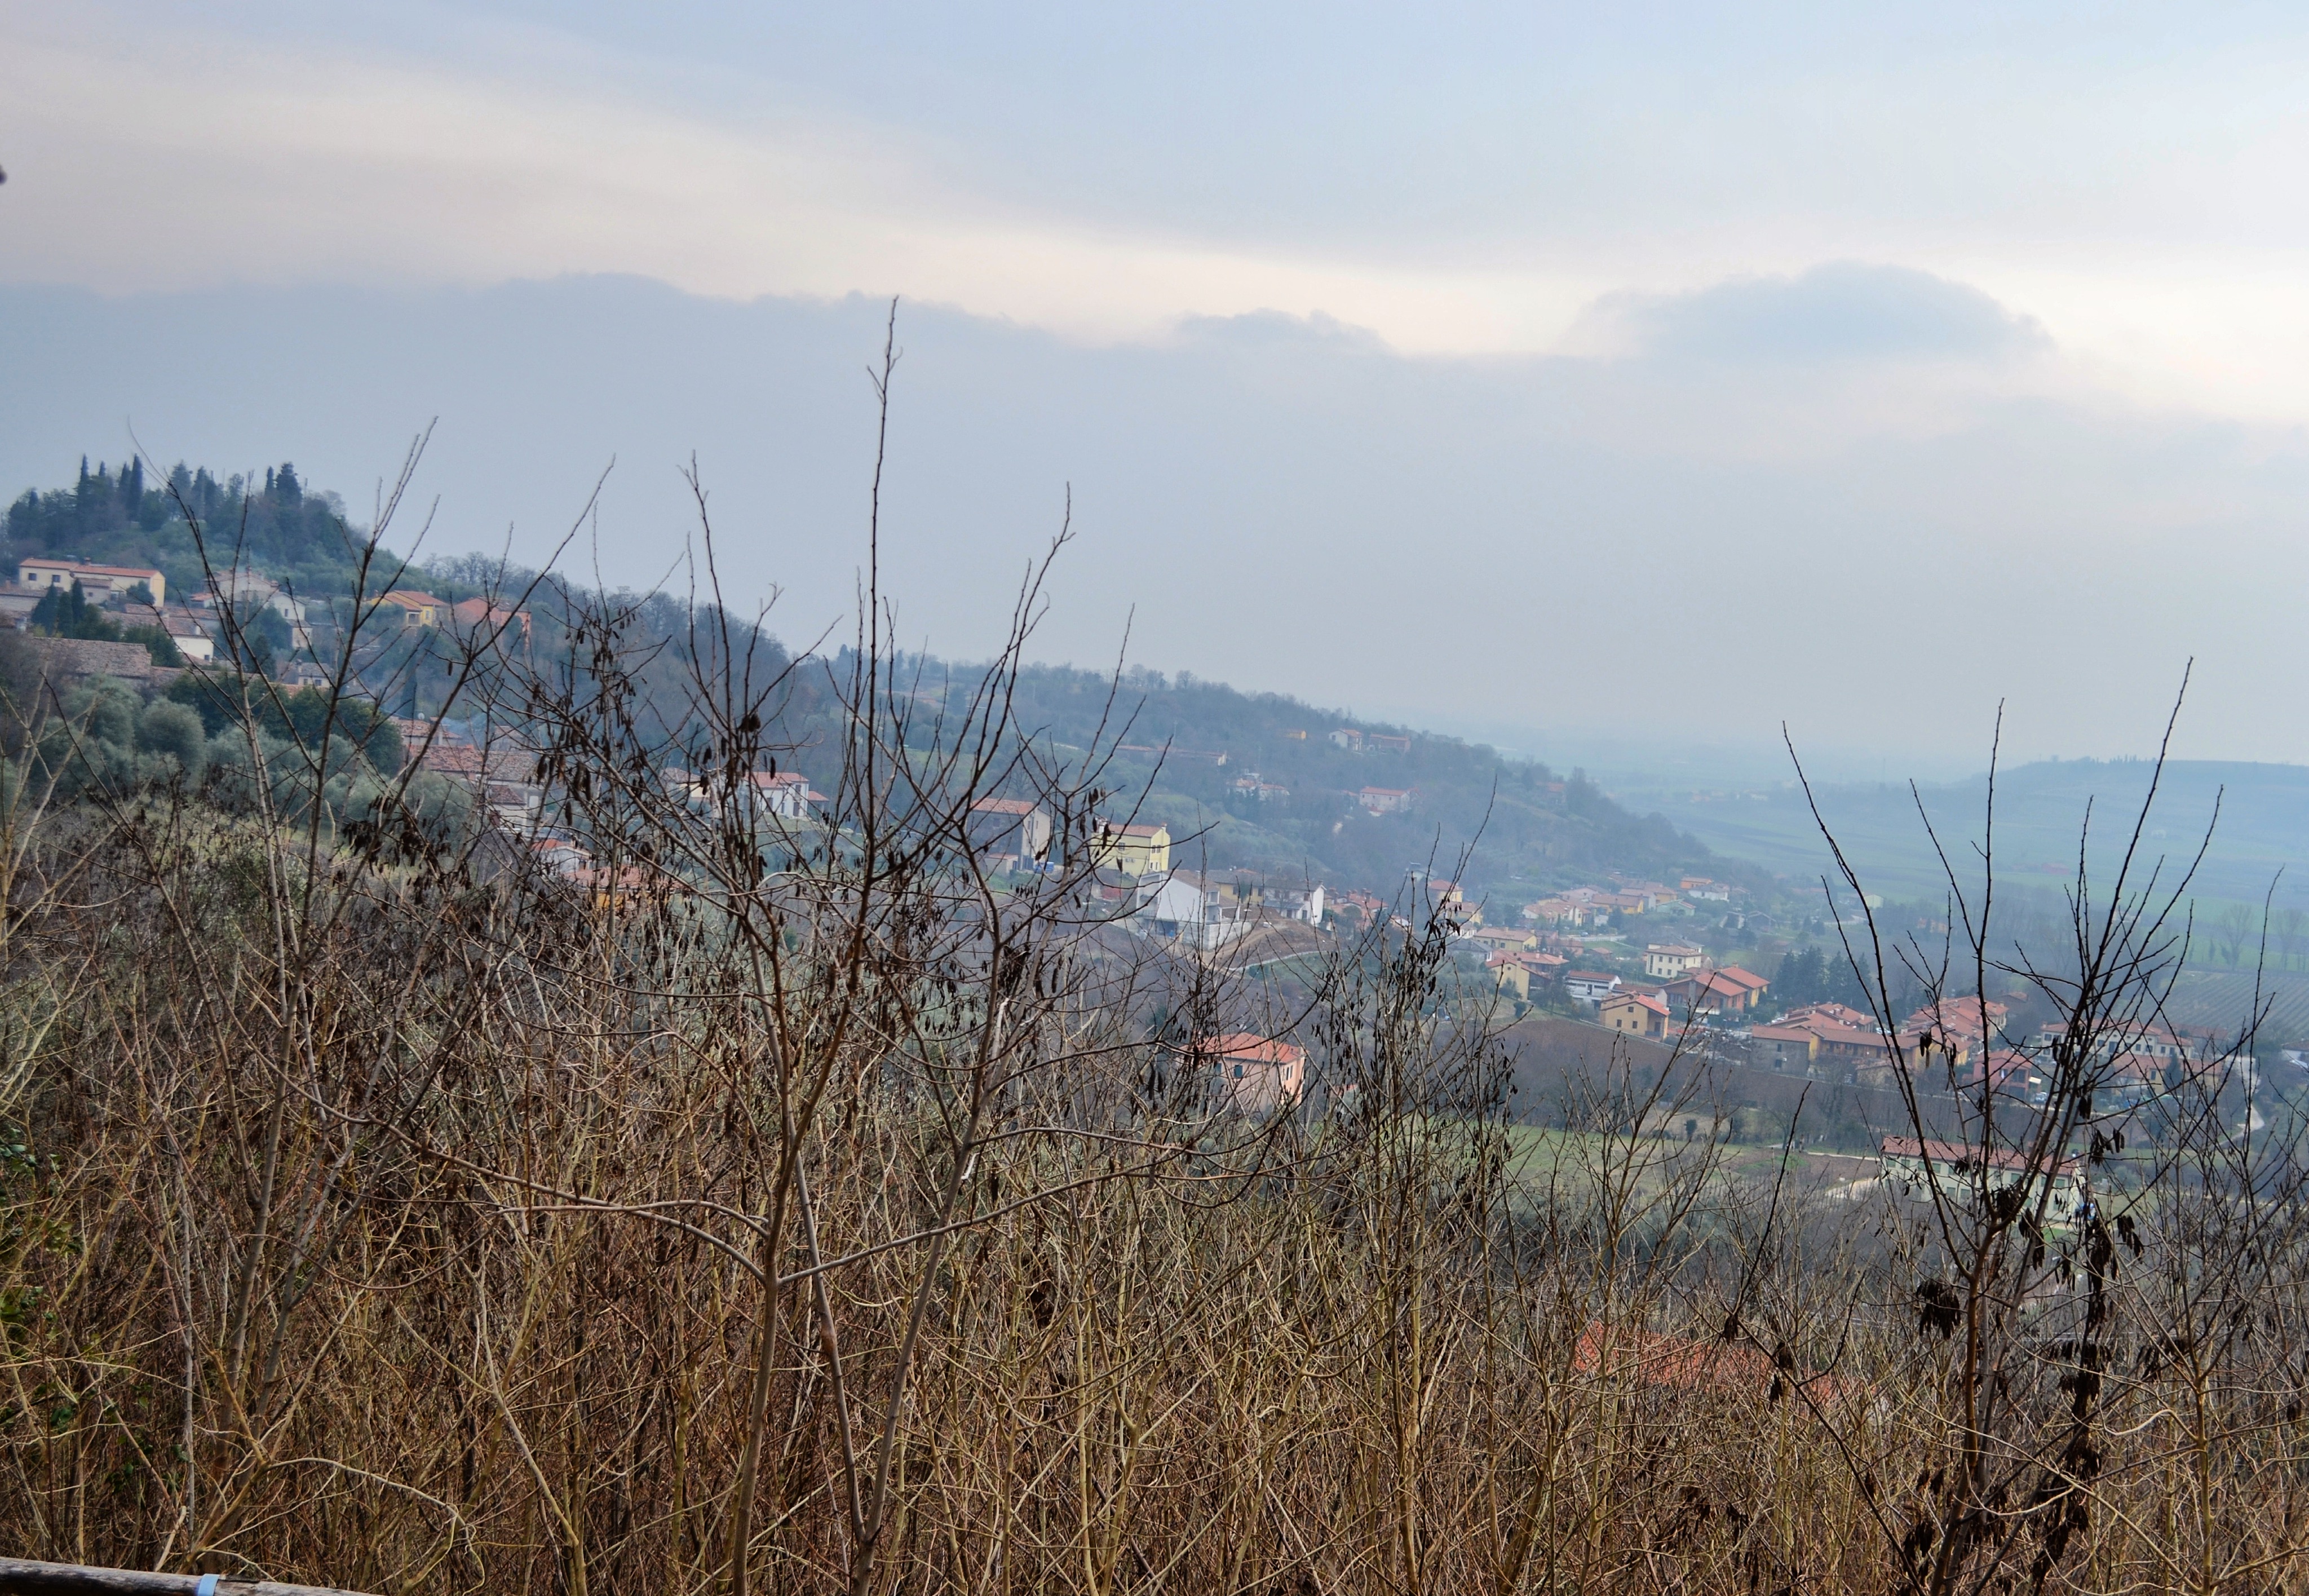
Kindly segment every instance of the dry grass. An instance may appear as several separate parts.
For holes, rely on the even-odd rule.
[[[776,750],[743,649],[709,630],[690,638],[687,745],[651,744],[612,612],[581,627],[564,680],[521,684],[566,821],[641,889],[604,897],[396,822],[335,830],[261,781],[240,809],[157,792],[40,813],[22,792],[5,814],[0,1289],[0,1525],[12,1552],[68,1562],[245,1572],[391,1592],[654,1591],[1371,1592],[2297,1589],[2305,1533],[2300,1188],[2288,1149],[2243,1149],[2211,1109],[2157,1127],[2138,1213],[2049,1234],[1979,1206],[1840,1202],[1640,1128],[1717,1116],[1609,1071],[1534,1132],[1511,1123],[1505,1063],[1481,1026],[1450,1023],[1441,928],[1340,953],[1294,1013],[1265,1012],[1198,963],[1150,961],[1103,928],[1085,865],[1012,895],[980,877],[966,828],[977,795],[1032,791],[1075,842],[1115,802],[1097,759],[1043,769],[1006,716],[1033,605],[964,718],[916,724],[869,629],[840,683],[850,735],[829,827],[795,834],[739,800]],[[1189,1063],[1197,1035],[1289,1025],[1314,1051],[1319,1086],[1293,1114],[1245,1121]],[[1932,1323],[1919,1285],[1950,1279],[1969,1323]],[[716,785],[693,804],[663,779],[670,751]]]

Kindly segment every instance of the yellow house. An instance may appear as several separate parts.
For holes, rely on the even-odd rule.
[[[1129,824],[1103,820],[1097,823],[1093,840],[1094,863],[1101,869],[1113,869],[1125,875],[1136,877],[1166,872],[1170,868],[1171,837],[1165,826]]]
[[[394,590],[380,595],[376,601],[379,607],[399,610],[403,627],[439,628],[448,606],[441,600],[428,594],[409,590]]]
[[[25,586],[68,588],[78,581],[87,600],[99,603],[115,595],[125,595],[140,582],[149,589],[153,604],[165,603],[166,582],[162,572],[146,568],[123,568],[36,556],[21,561],[18,580]]]
[[[1598,1011],[1603,1023],[1609,1028],[1630,1036],[1657,1038],[1665,1037],[1673,1019],[1666,1002],[1649,993],[1620,993],[1604,1000]]]

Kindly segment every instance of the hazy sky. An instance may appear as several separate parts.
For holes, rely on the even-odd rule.
[[[431,414],[445,536],[510,523],[532,551],[612,451],[620,461],[601,532],[605,571],[639,580],[679,550],[673,463],[697,447],[731,516],[740,580],[786,585],[786,634],[841,612],[854,563],[874,298],[907,295],[904,460],[892,508],[909,616],[935,646],[970,653],[996,594],[1075,484],[1082,533],[1049,643],[1081,661],[1111,652],[1132,608],[1137,658],[1416,718],[1749,741],[1788,719],[1814,739],[1937,759],[1976,742],[2002,695],[2023,752],[2117,753],[2141,747],[2184,657],[2202,660],[2189,752],[2309,760],[2309,710],[2297,690],[2309,414],[2308,13],[2298,7],[1163,6],[90,5],[0,4],[0,490],[62,481],[82,448],[117,458],[128,418],[156,453],[243,464],[293,456],[316,481],[364,484]]]

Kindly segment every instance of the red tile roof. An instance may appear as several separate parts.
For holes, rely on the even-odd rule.
[[[1197,1043],[1193,1051],[1208,1056],[1241,1062],[1289,1065],[1303,1061],[1305,1054],[1302,1047],[1246,1032],[1231,1034]]]

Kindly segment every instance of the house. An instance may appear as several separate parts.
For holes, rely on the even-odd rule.
[[[979,854],[1012,854],[1025,863],[1039,866],[1048,862],[1052,835],[1052,824],[1049,814],[1033,802],[989,796],[973,803],[966,826],[973,847]]]
[[[1182,869],[1142,877],[1137,884],[1137,903],[1133,916],[1140,932],[1185,941],[1198,947],[1210,946],[1205,929],[1212,924],[1211,912],[1216,906],[1200,874]]]
[[[1518,1001],[1529,1002],[1533,986],[1544,986],[1556,981],[1567,962],[1561,956],[1538,952],[1498,951],[1486,958],[1486,968],[1492,973],[1496,987],[1512,992]]]
[[[2007,1005],[1974,997],[1947,999],[1915,1011],[1900,1027],[1900,1036],[1906,1047],[1922,1053],[1929,1037],[1933,1049],[1941,1051],[1961,1070],[1975,1052],[1996,1037],[2008,1012]]]
[[[1703,1015],[1737,1014],[1752,1007],[1767,984],[1762,979],[1735,966],[1718,969],[1701,969],[1667,985],[1666,993],[1687,1012]]]
[[[1250,1114],[1264,1114],[1295,1106],[1304,1093],[1306,1054],[1302,1047],[1249,1032],[1238,1032],[1196,1043],[1189,1049],[1190,1059],[1213,1070],[1224,1106]]]
[[[1524,918],[1549,926],[1582,926],[1594,923],[1600,924],[1606,915],[1605,911],[1599,910],[1590,899],[1578,898],[1566,895],[1544,898],[1526,906],[1521,912]]]
[[[163,617],[160,623],[185,660],[196,664],[212,664],[216,656],[214,641],[204,627],[186,611],[171,611]]]
[[[1717,976],[1742,987],[1747,994],[1746,1001],[1738,1006],[1742,1009],[1751,1008],[1760,1003],[1770,984],[1767,979],[1739,966],[1723,966],[1715,970]]]
[[[1466,933],[1464,940],[1480,946],[1488,953],[1522,951],[1536,949],[1539,939],[1535,932],[1520,928],[1496,927],[1480,927]]]
[[[1258,906],[1289,920],[1319,926],[1322,924],[1327,905],[1326,889],[1321,882],[1279,883],[1262,877],[1258,889]]]
[[[1128,890],[1137,902],[1130,915],[1131,927],[1141,934],[1150,934],[1204,951],[1214,951],[1246,936],[1261,924],[1292,917],[1280,909],[1265,907],[1255,891],[1239,890],[1235,881],[1182,869],[1144,874]],[[1320,899],[1313,900],[1318,915]]]
[[[1231,791],[1234,796],[1262,803],[1287,799],[1290,795],[1290,788],[1264,781],[1257,771],[1252,771],[1231,783]]]
[[[1343,727],[1335,730],[1327,734],[1327,740],[1335,746],[1360,752],[1362,745],[1363,735],[1361,731],[1354,728]]]
[[[244,614],[256,609],[268,610],[280,616],[290,627],[292,646],[300,650],[311,647],[306,604],[272,580],[240,566],[212,576],[215,594],[203,591],[189,595],[189,603],[203,609],[213,609],[215,597],[221,597],[227,608]]]
[[[1411,740],[1408,736],[1402,736],[1371,733],[1366,738],[1366,746],[1375,750],[1382,750],[1407,755],[1410,750]]]
[[[1882,1063],[1890,1060],[1886,1038],[1873,1028],[1864,1028],[1843,1026],[1823,1020],[1812,1020],[1805,1025],[1819,1039],[1819,1057],[1822,1063],[1839,1063],[1857,1065]]]
[[[1823,1002],[1790,1010],[1780,1017],[1778,1023],[1785,1025],[1804,1025],[1815,1019],[1836,1025],[1874,1031],[1876,1028],[1873,1016],[1835,1002]]]
[[[1147,825],[1103,820],[1095,822],[1091,841],[1094,865],[1102,870],[1114,870],[1128,877],[1137,878],[1169,871],[1171,837],[1166,827],[1161,824]]]
[[[1284,730],[1281,734],[1284,740],[1304,742],[1308,740],[1308,733],[1305,728]]]
[[[1651,993],[1621,992],[1605,997],[1599,1002],[1598,1018],[1604,1026],[1619,1033],[1656,1039],[1665,1037],[1673,1020],[1667,1002]]]
[[[205,664],[212,662],[216,654],[207,619],[183,606],[170,608],[133,601],[123,606],[121,624],[130,627],[151,627],[164,631],[186,662]]]
[[[1647,976],[1658,980],[1673,980],[1699,968],[1707,963],[1707,954],[1703,949],[1682,944],[1655,944],[1647,947],[1644,958],[1644,969]]]
[[[1976,1194],[2020,1187],[2024,1208],[2033,1209],[2038,1200],[2046,1198],[2048,1216],[2060,1223],[2074,1219],[2087,1200],[2081,1158],[2055,1156],[2036,1160],[2017,1150],[1887,1135],[1881,1143],[1883,1179],[1911,1197],[1927,1194],[1936,1184],[1941,1191]]]
[[[440,628],[450,608],[444,601],[424,592],[397,589],[381,594],[376,606],[380,613],[398,612],[402,627]]]
[[[1332,910],[1345,920],[1367,927],[1384,918],[1388,915],[1388,905],[1375,894],[1357,889],[1348,889],[1333,895]]]
[[[2161,1023],[2152,1022],[2096,1038],[2096,1054],[2103,1058],[2126,1053],[2137,1054],[2166,1063],[2188,1060],[2192,1054],[2191,1045],[2171,1028]],[[2040,1027],[2034,1038],[2035,1048],[2048,1054],[2056,1050],[2066,1038],[2066,1028],[2058,1023]]]
[[[1819,1053],[1820,1039],[1816,1032],[1801,1027],[1759,1025],[1750,1029],[1750,1062],[1777,1070],[1793,1069],[1809,1071]]]
[[[1683,889],[1686,895],[1695,899],[1702,901],[1728,902],[1732,895],[1732,889],[1726,884],[1712,880],[1687,879]]]
[[[27,557],[19,562],[18,580],[27,587],[68,589],[77,582],[86,601],[99,604],[116,597],[126,597],[140,584],[147,589],[152,603],[166,603],[166,582],[162,572],[148,568],[115,567],[41,556]]]
[[[749,779],[756,802],[771,813],[788,820],[808,819],[811,805],[826,802],[826,796],[813,790],[807,778],[799,772],[756,773]]]
[[[1221,908],[1237,911],[1241,916],[1284,920],[1320,925],[1325,906],[1325,889],[1322,884],[1273,879],[1256,870],[1240,869],[1232,872],[1203,877],[1213,902]]]
[[[1588,971],[1567,971],[1561,978],[1561,984],[1567,994],[1579,1001],[1593,1003],[1599,1002],[1619,990],[1621,984],[1621,977],[1614,975]]]
[[[493,604],[485,599],[476,597],[463,601],[451,607],[449,613],[454,629],[462,635],[504,638],[517,630],[522,641],[528,642],[531,633],[531,615],[525,609],[517,611]]]
[[[1486,968],[1492,973],[1496,987],[1511,994],[1517,1001],[1527,1002],[1533,971],[1520,958],[1509,952],[1492,952],[1485,960]]]
[[[1368,812],[1375,816],[1406,811],[1411,807],[1414,794],[1412,790],[1392,789],[1366,785],[1355,795],[1357,802]]]

